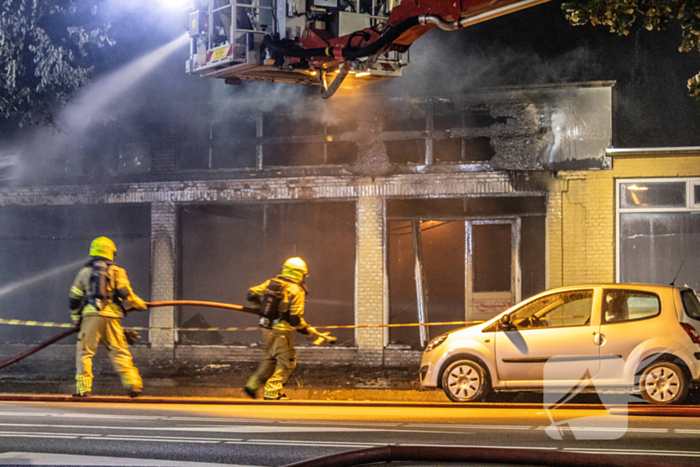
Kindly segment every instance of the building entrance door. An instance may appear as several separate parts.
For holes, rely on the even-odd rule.
[[[467,321],[481,321],[489,319],[521,300],[520,255],[520,218],[507,219],[481,220],[466,221],[466,291],[465,304]]]

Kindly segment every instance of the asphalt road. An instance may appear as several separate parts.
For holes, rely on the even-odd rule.
[[[538,406],[515,408],[457,406],[448,408],[425,407],[332,406],[289,406],[267,403],[256,405],[211,405],[0,402],[0,464],[121,465],[194,465],[229,464],[259,466],[275,466],[338,452],[390,444],[446,446],[517,447],[546,452],[551,450],[645,455],[655,459],[676,459],[700,465],[700,419],[685,417],[627,417],[593,409],[557,409],[549,412]]]

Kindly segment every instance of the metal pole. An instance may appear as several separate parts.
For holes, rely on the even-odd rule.
[[[422,262],[422,243],[420,225],[422,221],[416,220],[411,221],[413,244],[414,254],[416,293],[418,313],[418,322],[424,324],[428,322],[427,309],[427,292],[425,286],[425,281]],[[429,340],[429,333],[426,326],[419,326],[419,333],[421,346],[425,347]]]

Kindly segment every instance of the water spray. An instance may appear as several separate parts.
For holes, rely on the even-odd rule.
[[[49,278],[56,275],[64,273],[86,263],[89,258],[85,257],[71,263],[57,267],[28,278],[0,287],[0,297],[10,294],[18,290]]]

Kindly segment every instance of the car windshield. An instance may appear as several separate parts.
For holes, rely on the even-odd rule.
[[[694,290],[690,289],[686,289],[681,291],[681,295],[685,311],[688,316],[694,319],[700,320],[700,301],[697,296]]]

